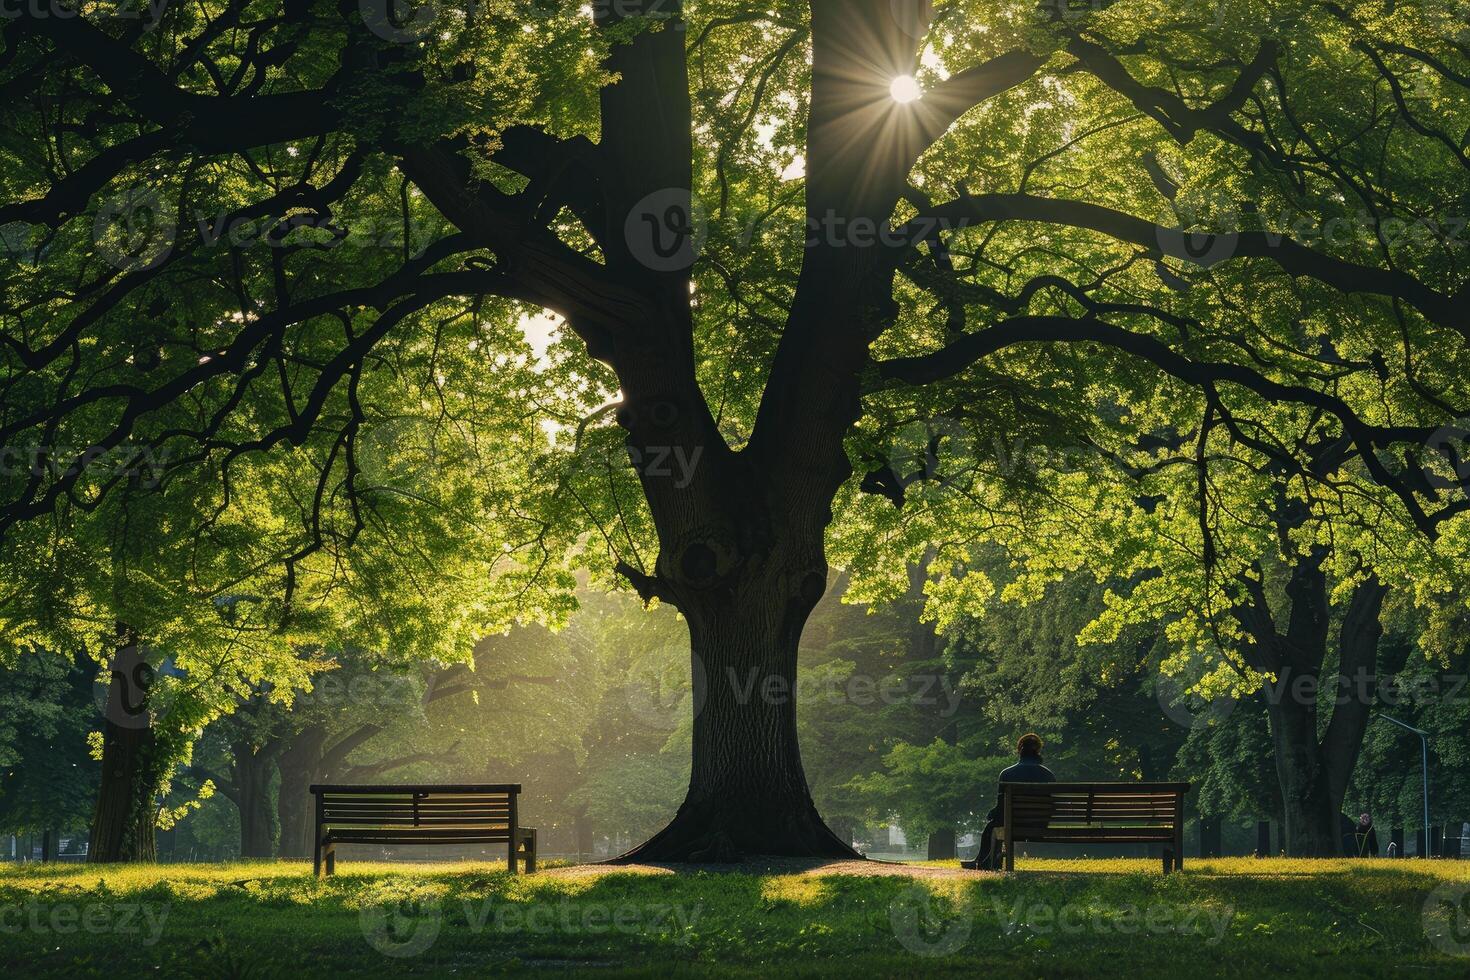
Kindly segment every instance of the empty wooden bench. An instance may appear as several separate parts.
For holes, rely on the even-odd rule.
[[[1053,783],[1001,783],[1003,825],[995,828],[996,846],[1004,848],[1004,869],[1014,871],[1015,845],[1022,843],[1163,843],[1163,872],[1183,867],[1184,797],[1190,787],[1190,783]]]
[[[536,871],[537,830],[518,825],[517,799],[522,787],[518,784],[493,785],[314,785],[309,788],[315,797],[314,873],[332,875],[335,870],[335,846],[346,843],[435,845],[454,844],[506,844],[509,870],[516,874],[518,859],[523,859],[527,874]]]

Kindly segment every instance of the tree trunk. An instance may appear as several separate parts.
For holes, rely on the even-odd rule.
[[[1288,855],[1294,857],[1340,857],[1339,804],[1333,798],[1326,765],[1321,755],[1317,737],[1317,715],[1315,703],[1287,695],[1269,697],[1268,708],[1283,808],[1282,843]]]
[[[807,617],[826,587],[825,566],[794,585],[786,574],[750,575],[724,595],[687,598],[681,605],[690,627],[694,686],[693,754],[690,784],[685,800],[670,825],[620,861],[731,862],[752,854],[853,858],[857,854],[826,827],[816,810],[802,769],[797,736],[795,690],[798,639]]]
[[[580,810],[573,815],[573,826],[575,842],[575,849],[579,860],[584,860],[592,855],[595,845],[595,839],[592,825],[585,812]]]
[[[103,728],[103,752],[101,782],[90,835],[88,863],[154,861],[157,857],[155,833],[155,806],[162,775],[160,751],[148,711],[146,685],[138,685],[130,672],[114,670],[109,683],[108,706]]]
[[[309,786],[320,777],[320,767],[326,735],[322,726],[311,726],[298,733],[278,758],[279,783],[277,809],[280,830],[279,853],[282,858],[306,858],[311,856],[314,814]]]
[[[1324,686],[1321,679],[1331,635],[1332,610],[1323,566],[1327,550],[1318,547],[1311,555],[1298,558],[1290,573],[1285,590],[1289,601],[1284,631],[1278,628],[1261,585],[1246,581],[1253,600],[1234,611],[1255,640],[1246,657],[1254,668],[1276,677],[1264,690],[1283,808],[1282,847],[1291,857],[1333,857],[1342,855],[1341,804],[1359,754],[1372,702],[1371,678],[1376,665],[1381,634],[1381,611],[1387,590],[1373,575],[1359,583],[1343,613],[1338,640],[1338,669],[1328,675],[1334,683]],[[1320,736],[1318,705],[1328,704],[1328,724]]]
[[[272,770],[269,756],[245,741],[233,746],[236,801],[240,822],[240,857],[245,858],[271,858],[274,853],[274,831],[270,793]]]
[[[953,828],[932,832],[928,837],[927,846],[927,859],[932,861],[953,859],[957,856],[956,835]]]
[[[1198,855],[1202,858],[1216,858],[1221,856],[1222,848],[1222,817],[1200,815],[1199,823],[1200,851]]]

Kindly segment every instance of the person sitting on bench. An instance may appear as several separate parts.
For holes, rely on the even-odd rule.
[[[1019,761],[1001,772],[999,782],[1023,782],[1044,783],[1056,781],[1054,775],[1042,762],[1041,752],[1043,745],[1041,738],[1033,733],[1027,733],[1019,739],[1017,746]],[[982,833],[980,849],[974,860],[962,862],[962,867],[981,870],[995,870],[996,864],[994,852],[994,828],[1002,823],[1001,793],[998,788],[997,805],[989,811]]]

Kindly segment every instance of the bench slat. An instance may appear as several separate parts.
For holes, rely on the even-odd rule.
[[[517,814],[521,784],[372,785],[313,784],[310,789],[316,800],[316,839],[314,871],[334,873],[336,844],[507,844],[509,869],[514,873],[519,860],[524,860],[527,872],[536,870],[537,831],[519,825]]]
[[[996,839],[1005,843],[1005,869],[1014,870],[1015,843],[1161,843],[1174,845],[1173,852],[1165,851],[1165,871],[1182,866],[1182,839],[1183,796],[1189,789],[1189,783],[1001,783],[1004,824],[995,828]]]
[[[467,794],[521,794],[521,784],[430,784],[386,785],[314,784],[309,788],[313,794],[332,793],[359,795],[367,794],[396,795],[423,793],[438,795]]]

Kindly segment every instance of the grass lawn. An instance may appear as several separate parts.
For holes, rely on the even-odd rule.
[[[118,867],[13,865],[0,872],[0,968],[7,977],[123,977],[474,976],[531,971],[593,970],[599,975],[827,976],[956,976],[995,971],[1014,977],[1126,975],[1130,978],[1231,975],[1470,977],[1470,862],[1226,860],[1190,862],[1183,873],[1162,877],[1153,861],[1028,860],[1013,876],[959,872],[953,863],[906,866],[902,874],[849,874],[852,867],[667,873],[664,869],[564,868],[512,879],[496,864],[386,865],[343,860],[338,876],[319,882],[298,863]]]

